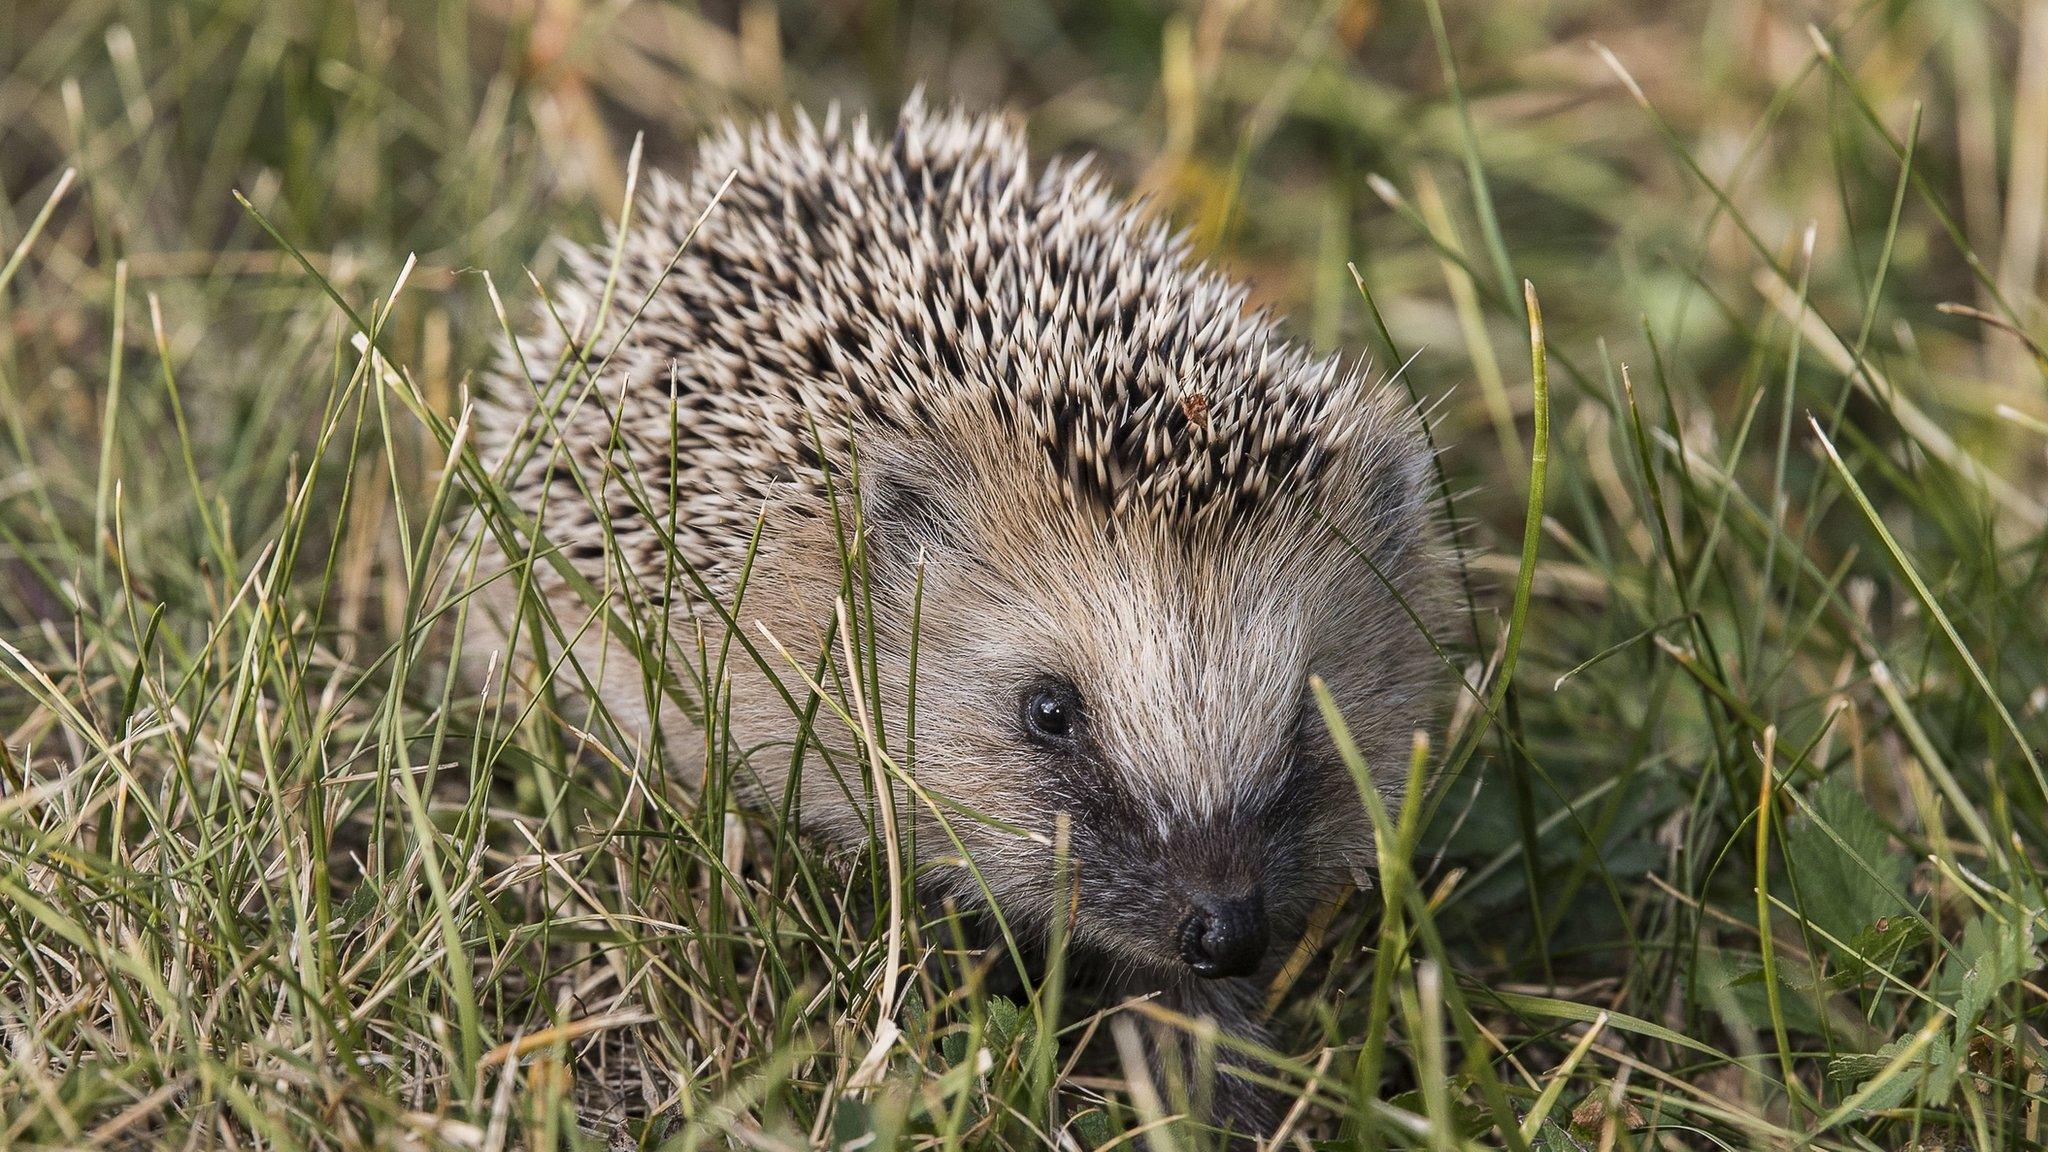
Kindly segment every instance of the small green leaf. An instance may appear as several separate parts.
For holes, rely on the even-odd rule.
[[[1967,926],[1956,949],[1950,956],[1944,970],[1952,975],[1948,983],[1954,990],[1958,1045],[1966,1044],[1969,1035],[1997,995],[2008,986],[2042,964],[2037,941],[2029,920],[2000,920],[1988,915],[1977,918]]]
[[[360,925],[376,909],[378,902],[373,885],[365,883],[357,885],[337,912],[338,919],[346,926]]]
[[[1955,1054],[1945,1039],[1937,1036],[1917,1055],[1901,1067],[1861,1104],[1861,1112],[1866,1115],[1897,1107],[1919,1094],[1928,1104],[1937,1104],[1947,1099],[1955,1084],[1957,1071]],[[1882,1074],[1895,1058],[1913,1042],[1910,1038],[1885,1044],[1874,1053],[1839,1056],[1829,1062],[1829,1075],[1838,1080],[1860,1080],[1856,1091],[1862,1091],[1870,1080]]]
[[[1535,1152],[1591,1152],[1594,1146],[1583,1141],[1565,1127],[1547,1118],[1541,1126],[1532,1147]]]
[[[1110,1142],[1115,1135],[1113,1126],[1107,1113],[1100,1109],[1090,1109],[1073,1116],[1068,1125],[1069,1130],[1086,1148],[1099,1148]]]
[[[867,1104],[862,1099],[852,1096],[841,1096],[833,1111],[831,1124],[835,1146],[842,1146],[873,1131],[873,1125]]]
[[[987,1006],[990,1027],[988,1045],[992,1051],[1002,1051],[1007,1049],[1012,1041],[1020,1034],[1022,1015],[1018,1005],[1005,997],[997,996],[989,999]]]
[[[1905,856],[1891,848],[1889,833],[1873,813],[1867,800],[1845,785],[1833,780],[1823,782],[1814,792],[1804,814],[1786,822],[1787,852],[1794,872],[1801,914],[1837,940],[1852,941],[1881,919],[1908,916],[1914,911],[1902,902],[1908,867]],[[1860,971],[1861,967],[1845,956],[1840,958]]]
[[[1491,1127],[1487,1111],[1454,1095],[1449,1104],[1452,1127],[1455,1135],[1460,1139],[1473,1139]],[[1419,1116],[1427,1116],[1425,1097],[1420,1090],[1410,1090],[1394,1097],[1389,1104]],[[1464,1086],[1464,1077],[1453,1078],[1453,1091]]]
[[[1927,939],[1929,933],[1923,922],[1912,916],[1882,916],[1858,933],[1849,945],[1861,960],[1845,957],[1842,969],[1830,975],[1827,982],[1832,989],[1839,990],[1864,983],[1877,972],[1891,970],[1906,951]]]

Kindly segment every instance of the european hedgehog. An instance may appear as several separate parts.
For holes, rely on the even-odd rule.
[[[597,696],[628,739],[652,740],[686,776],[704,765],[706,739],[601,619],[666,620],[679,664],[737,624],[765,661],[732,660],[724,746],[746,751],[742,793],[779,804],[794,762],[806,680],[764,641],[888,704],[914,700],[913,794],[894,785],[922,892],[986,906],[1038,938],[1070,915],[1072,947],[1114,994],[1157,993],[1166,1004],[1258,1041],[1266,989],[1316,906],[1364,874],[1371,836],[1354,780],[1338,758],[1309,685],[1320,677],[1381,780],[1399,778],[1433,692],[1432,656],[1410,609],[1428,612],[1441,576],[1424,438],[1414,409],[1362,369],[1304,351],[1164,225],[1112,192],[1084,161],[1032,167],[1020,127],[1004,118],[931,110],[914,98],[889,131],[827,117],[723,131],[707,142],[687,183],[654,178],[618,248],[576,249],[539,333],[506,348],[474,419],[483,459],[556,557],[535,559],[489,535],[485,560],[524,568],[483,595],[501,647],[518,580],[544,595],[581,669],[557,677]],[[802,832],[833,844],[860,844],[875,834],[859,736],[821,711],[797,791]],[[1226,1077],[1213,1086],[1218,1118],[1246,1131],[1271,1123],[1270,1102],[1247,1081]],[[850,598],[866,621],[859,669],[846,670],[837,633]],[[977,867],[963,868],[943,817]],[[1073,865],[1054,875],[1062,835]]]

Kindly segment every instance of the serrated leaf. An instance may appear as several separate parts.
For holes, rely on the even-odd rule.
[[[1074,1116],[1069,1123],[1069,1130],[1086,1148],[1099,1148],[1111,1141],[1115,1134],[1108,1114],[1100,1109],[1090,1109]]]
[[[989,999],[987,1006],[989,1025],[988,1047],[997,1052],[1006,1050],[1019,1033],[1023,1015],[1018,1005],[1005,997],[997,996]]]
[[[353,926],[360,924],[374,911],[378,903],[376,894],[370,884],[359,884],[350,894],[337,913],[337,917],[344,925]]]
[[[1812,923],[1839,940],[1850,941],[1882,919],[1911,915],[1912,909],[1901,902],[1909,865],[1903,854],[1891,849],[1889,834],[1861,795],[1837,781],[1827,780],[1814,790],[1804,812],[1786,823],[1786,849],[1796,878],[1799,910]],[[1860,970],[1854,961],[1843,955],[1840,959]]]
[[[1898,1069],[1861,1103],[1860,1112],[1865,1115],[1897,1107],[1919,1094],[1929,1104],[1945,1102],[1957,1081],[1956,1055],[1944,1038],[1936,1036],[1915,1056]],[[1859,1080],[1856,1091],[1863,1091],[1875,1077],[1882,1075],[1896,1057],[1913,1043],[1910,1038],[1886,1043],[1874,1053],[1839,1056],[1829,1062],[1829,1076],[1839,1080]]]
[[[1850,943],[1850,947],[1863,961],[1844,956],[1844,968],[1831,975],[1827,983],[1836,990],[1862,983],[1874,972],[1891,970],[1907,950],[1927,939],[1929,933],[1923,922],[1912,916],[1881,917],[1858,933]]]
[[[2030,920],[2001,920],[1985,914],[1970,922],[1944,968],[1953,975],[1958,1044],[1966,1043],[1969,1035],[1997,994],[2042,963]]]

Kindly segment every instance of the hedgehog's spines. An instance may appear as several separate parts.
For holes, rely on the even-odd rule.
[[[1408,418],[1358,371],[1287,342],[1265,310],[1250,308],[1244,287],[1197,263],[1186,234],[1112,194],[1086,158],[1032,168],[1021,127],[1012,120],[931,108],[914,92],[885,136],[837,108],[713,132],[688,180],[651,176],[623,245],[614,300],[596,347],[621,349],[606,370],[627,378],[621,423],[686,421],[676,437],[691,453],[676,496],[702,517],[758,507],[769,475],[821,493],[825,461],[808,460],[804,422],[879,428],[910,437],[985,426],[989,437],[1016,438],[1043,457],[1047,480],[1109,520],[1148,520],[1193,537],[1234,530],[1284,496],[1302,506],[1357,499],[1330,470],[1374,437],[1406,439]],[[567,250],[562,315],[593,309],[613,264],[610,246]],[[526,347],[528,364],[555,363],[565,338],[546,320]],[[695,532],[685,545],[710,569],[730,561],[714,534]],[[602,444],[610,430],[595,412],[578,417],[561,435]],[[675,254],[728,175],[732,183],[679,259]],[[507,435],[519,420],[491,419],[485,431]]]

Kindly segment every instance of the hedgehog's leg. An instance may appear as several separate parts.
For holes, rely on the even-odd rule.
[[[1266,1136],[1278,1122],[1282,1101],[1276,1092],[1215,1065],[1227,1063],[1238,1068],[1262,1068],[1255,1057],[1221,1043],[1207,1045],[1187,1029],[1158,1022],[1151,1026],[1150,1054],[1154,1077],[1163,1087],[1177,1080],[1192,1104],[1208,1103],[1206,1120],[1218,1129],[1231,1130],[1238,1138]],[[1263,1047],[1270,1047],[1271,1035],[1264,1022],[1264,982],[1254,978],[1211,980],[1189,978],[1177,981],[1160,995],[1156,1003],[1194,1020],[1212,1022],[1218,1034]],[[1214,1053],[1208,1061],[1201,1059],[1203,1047]],[[1241,1139],[1230,1142],[1232,1148],[1249,1143]]]

